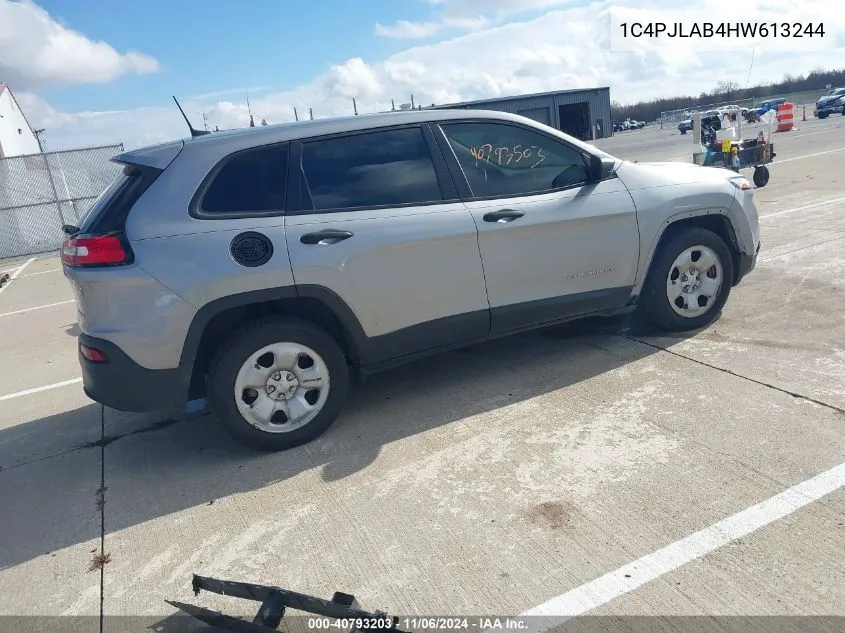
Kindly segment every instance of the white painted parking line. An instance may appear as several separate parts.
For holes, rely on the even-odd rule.
[[[836,149],[828,150],[809,154],[800,156],[783,159],[779,160],[775,160],[772,164],[774,166],[785,163],[806,158],[818,156],[825,155],[838,152],[845,151],[845,148],[838,148]]]
[[[819,207],[845,202],[845,196],[837,198],[821,201],[807,205],[764,215],[760,215],[759,218],[761,221],[766,219],[783,215],[807,210]]]
[[[75,302],[75,300],[71,299],[73,300],[68,300],[24,309],[20,309],[18,310],[5,313],[0,313],[0,317],[10,316],[25,313],[32,311],[66,304]]]
[[[23,264],[12,273],[7,283],[0,288],[0,294],[15,280],[26,267],[36,259],[35,257],[32,257]]]
[[[676,569],[791,514],[809,504],[845,486],[845,462],[784,491],[758,504],[722,520],[687,537],[643,557],[527,611],[522,616],[550,616],[526,621],[527,629],[521,629],[522,633],[537,633],[559,626],[569,618],[587,613]]]
[[[39,387],[37,387],[14,393],[0,396],[0,401],[3,401],[36,393],[78,383],[82,381],[81,377],[77,378]]]
[[[24,275],[19,278],[27,278],[40,275],[57,272],[61,272],[63,268],[58,268],[54,269],[50,269],[45,271],[41,271]]]

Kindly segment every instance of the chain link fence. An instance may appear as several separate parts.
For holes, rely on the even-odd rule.
[[[748,98],[696,106],[689,108],[662,112],[657,122],[661,124],[670,123],[676,123],[690,117],[693,112],[698,111],[703,112],[716,109],[723,106],[736,106],[742,108],[751,108],[754,103],[754,98]]]
[[[58,249],[65,237],[60,227],[65,224],[77,225],[97,198],[120,173],[120,167],[109,159],[123,151],[123,144],[106,146],[53,152],[0,159],[0,259],[46,252]]]

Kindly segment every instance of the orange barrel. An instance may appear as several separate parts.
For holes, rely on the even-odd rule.
[[[776,132],[782,132],[792,130],[794,126],[794,103],[786,102],[777,107],[777,125]]]

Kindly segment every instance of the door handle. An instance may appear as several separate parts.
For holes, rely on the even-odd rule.
[[[326,229],[316,232],[303,234],[300,238],[301,244],[314,245],[330,245],[352,237],[354,233],[346,231]]]
[[[503,209],[485,214],[482,219],[486,222],[508,223],[525,215],[524,212],[508,209]]]

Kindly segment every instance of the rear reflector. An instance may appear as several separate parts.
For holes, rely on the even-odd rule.
[[[114,236],[96,236],[94,237],[74,237],[65,241],[61,250],[61,259],[64,264],[72,266],[102,265],[119,264],[127,261],[127,254],[120,240]]]
[[[100,350],[86,346],[87,345],[79,344],[80,351],[84,358],[92,362],[107,362],[107,357],[105,353]]]

